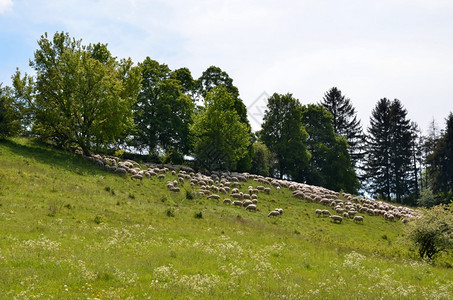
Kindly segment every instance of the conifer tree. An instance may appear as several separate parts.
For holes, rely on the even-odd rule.
[[[332,121],[334,130],[336,134],[345,138],[349,146],[348,150],[353,164],[357,167],[358,162],[363,158],[364,154],[363,147],[363,133],[360,121],[357,117],[357,114],[349,98],[346,98],[336,86],[327,91],[325,94],[321,103],[332,115]]]
[[[413,142],[414,136],[410,121],[406,118],[407,112],[403,107],[400,101],[396,99],[393,101],[383,98],[377,104],[372,113],[368,130],[367,149],[367,166],[366,173],[372,193],[390,202],[394,197],[397,202],[401,203],[410,197],[416,195],[416,189],[413,162]]]
[[[440,193],[443,198],[450,198],[453,191],[453,113],[450,113],[446,121],[446,130],[438,141],[432,154],[427,159],[429,166],[429,171],[432,181],[432,188],[434,193]]]

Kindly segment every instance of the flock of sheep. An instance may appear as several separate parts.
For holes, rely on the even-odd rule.
[[[336,214],[332,215],[330,209],[316,209],[315,214],[319,217],[329,217],[332,222],[341,223],[344,218],[351,219],[356,223],[363,223],[365,214],[372,216],[380,216],[389,221],[399,220],[404,223],[417,216],[416,212],[412,209],[383,202],[354,196],[350,194],[336,192],[320,187],[246,173],[215,172],[209,176],[194,172],[192,168],[175,166],[161,167],[151,164],[145,164],[143,169],[140,164],[131,160],[121,160],[117,157],[96,155],[86,156],[87,159],[111,172],[119,174],[130,174],[131,179],[142,180],[146,178],[156,177],[165,181],[167,172],[171,172],[173,176],[177,176],[177,180],[167,181],[167,189],[172,192],[178,193],[182,190],[178,186],[188,181],[193,189],[197,188],[196,195],[202,196],[222,202],[227,205],[243,207],[248,211],[259,211],[258,204],[258,197],[259,193],[269,194],[274,191],[279,193],[282,188],[291,190],[294,197],[311,202],[315,202],[330,207]],[[268,218],[283,215],[283,209],[278,208],[269,212]],[[257,183],[255,187],[250,184],[245,192],[239,190],[249,179]]]

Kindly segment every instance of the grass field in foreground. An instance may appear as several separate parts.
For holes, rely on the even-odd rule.
[[[27,139],[15,139],[0,142],[0,299],[232,299],[452,299],[453,295],[453,270],[448,263],[453,257],[440,257],[435,266],[416,259],[416,254],[403,239],[404,227],[408,225],[397,222],[387,222],[383,218],[365,216],[364,225],[345,220],[343,224],[333,224],[326,218],[317,218],[313,210],[326,207],[294,198],[286,188],[278,195],[274,189],[270,195],[259,194],[259,212],[250,212],[206,198],[186,199],[185,190],[192,191],[187,182],[179,195],[166,191],[166,181],[177,178],[168,174],[166,180],[149,179],[138,182],[128,178],[105,172],[81,158],[61,151],[38,145]],[[276,218],[268,218],[267,213],[277,207],[284,208],[284,214]],[[256,182],[250,181],[243,186],[243,191],[249,185],[257,186]]]

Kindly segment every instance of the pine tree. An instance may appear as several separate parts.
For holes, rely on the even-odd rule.
[[[350,99],[345,97],[335,86],[328,91],[325,94],[321,103],[332,115],[332,121],[334,130],[336,134],[346,138],[349,146],[348,150],[353,163],[357,168],[358,162],[364,157],[363,144],[363,131],[360,122],[357,118],[357,115],[355,109],[352,105]]]
[[[390,186],[391,176],[390,153],[391,142],[390,139],[390,100],[383,98],[377,104],[372,113],[370,120],[370,126],[368,129],[367,148],[367,164],[366,173],[371,187],[372,193],[389,201],[391,200]]]
[[[414,134],[409,120],[406,118],[407,112],[403,107],[400,101],[396,99],[393,102],[383,97],[378,103],[372,113],[368,130],[367,148],[367,166],[366,173],[372,193],[390,202],[393,196],[398,203],[402,203],[407,199],[416,195],[417,191],[415,180],[415,175],[416,169],[413,164]]]
[[[392,179],[392,190],[396,198],[396,203],[402,203],[404,197],[408,197],[415,194],[414,187],[414,181],[413,177],[414,171],[412,159],[413,155],[412,154],[413,150],[412,146],[413,142],[412,128],[409,120],[406,118],[407,114],[407,110],[403,108],[401,103],[397,98],[391,103],[390,113],[391,125],[390,129],[392,149],[390,157],[391,157]]]
[[[437,142],[433,152],[427,159],[428,164],[430,165],[429,172],[432,179],[432,186],[433,192],[442,194],[443,198],[449,198],[453,192],[453,113],[450,113],[446,121],[447,124],[446,129],[442,136]]]

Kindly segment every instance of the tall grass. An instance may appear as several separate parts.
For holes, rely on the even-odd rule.
[[[150,179],[137,182],[124,177],[104,172],[81,158],[22,139],[0,142],[0,299],[56,298],[61,299],[95,298],[104,299],[248,299],[252,298],[327,299],[383,298],[388,299],[451,299],[453,295],[453,273],[446,263],[452,257],[444,257],[437,266],[418,260],[403,238],[404,224],[366,216],[363,226],[346,219],[343,224],[334,224],[325,218],[317,218],[313,211],[320,205],[293,198],[289,190],[269,195],[259,194],[259,212],[248,212],[241,208],[226,206],[215,200],[196,197],[187,182],[179,194],[167,192],[164,181]],[[284,214],[276,218],[268,218],[267,213],[277,207],[284,208]],[[166,180],[177,178],[168,174]],[[257,184],[250,181],[245,186]]]

